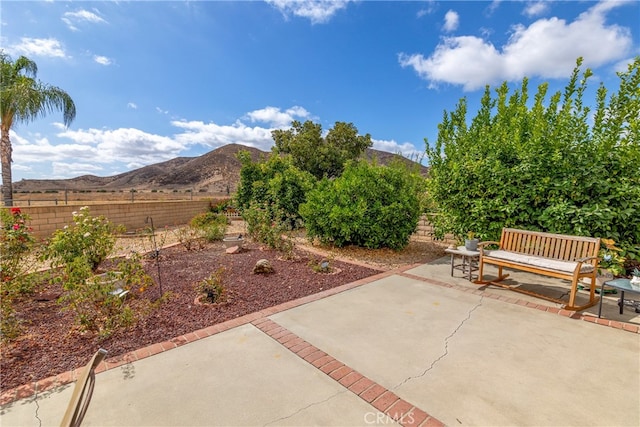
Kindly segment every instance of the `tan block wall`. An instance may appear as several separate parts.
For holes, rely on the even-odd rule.
[[[129,232],[147,227],[151,224],[145,224],[145,220],[148,216],[152,218],[155,227],[160,228],[185,224],[196,215],[209,210],[210,200],[198,200],[196,201],[170,201],[100,204],[90,205],[90,212],[92,216],[103,216],[113,223],[119,225],[124,225]],[[80,206],[30,206],[20,207],[23,212],[31,217],[29,224],[33,229],[34,236],[40,239],[47,238],[56,230],[72,224],[73,212],[79,210]],[[444,240],[436,240],[433,234],[433,227],[426,216],[422,216],[419,222],[417,230],[411,238],[413,240],[431,242],[443,245],[455,244],[456,242],[453,236],[447,235]]]
[[[434,236],[433,231],[433,227],[427,216],[424,215],[420,218],[416,232],[412,235],[411,239],[413,240],[431,242],[438,244],[449,246],[451,244],[456,244],[456,240],[453,235],[446,235],[444,240],[437,240]]]
[[[128,231],[144,228],[151,224],[145,224],[146,217],[151,217],[155,228],[185,224],[194,216],[209,210],[210,200],[199,200],[195,201],[173,201],[151,202],[120,203],[89,205],[91,216],[104,216],[111,222],[118,225],[124,225]],[[30,206],[20,207],[23,212],[31,217],[29,224],[33,229],[34,236],[40,239],[49,237],[55,230],[60,229],[67,225],[73,224],[73,212],[79,210],[80,206]]]

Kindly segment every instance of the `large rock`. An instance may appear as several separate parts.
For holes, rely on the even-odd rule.
[[[256,274],[266,274],[273,273],[274,269],[269,260],[265,259],[261,259],[256,262],[256,264],[253,269],[253,273]]]

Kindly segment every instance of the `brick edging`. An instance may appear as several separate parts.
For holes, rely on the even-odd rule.
[[[622,330],[640,335],[640,325],[636,325],[624,322],[606,319],[570,310],[535,303],[521,299],[485,292],[479,289],[470,288],[459,285],[426,278],[409,273],[405,271],[399,273],[400,275],[408,278],[415,279],[438,286],[450,288],[468,293],[470,293],[501,301],[558,315],[576,320],[581,320],[600,325]]]
[[[284,327],[268,318],[261,318],[251,323],[258,329],[319,370],[326,374],[341,385],[371,405],[378,411],[404,426],[444,426],[444,424],[423,410],[396,395],[396,394],[319,349]]]

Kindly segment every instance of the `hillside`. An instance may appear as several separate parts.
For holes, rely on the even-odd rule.
[[[237,144],[229,144],[197,157],[180,157],[167,161],[147,166],[120,174],[108,177],[102,177],[91,175],[85,175],[69,179],[45,180],[36,180],[26,179],[14,183],[14,191],[21,193],[26,192],[62,190],[80,191],[101,189],[118,191],[123,190],[185,190],[189,189],[211,193],[220,193],[235,192],[239,182],[241,165],[236,156],[240,150],[248,150],[254,161],[258,161],[261,157],[267,157],[270,153],[255,148]],[[363,157],[369,160],[375,159],[378,164],[388,165],[393,159],[398,158],[405,163],[419,166],[421,173],[426,173],[427,168],[398,155],[368,148]]]

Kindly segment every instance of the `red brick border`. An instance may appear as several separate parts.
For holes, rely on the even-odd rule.
[[[443,423],[419,408],[398,396],[394,393],[317,348],[292,332],[270,319],[264,318],[251,323],[257,328],[324,373],[344,387],[371,405],[378,411],[404,426],[445,426]],[[286,344],[295,341],[299,342],[294,346],[287,348]]]

